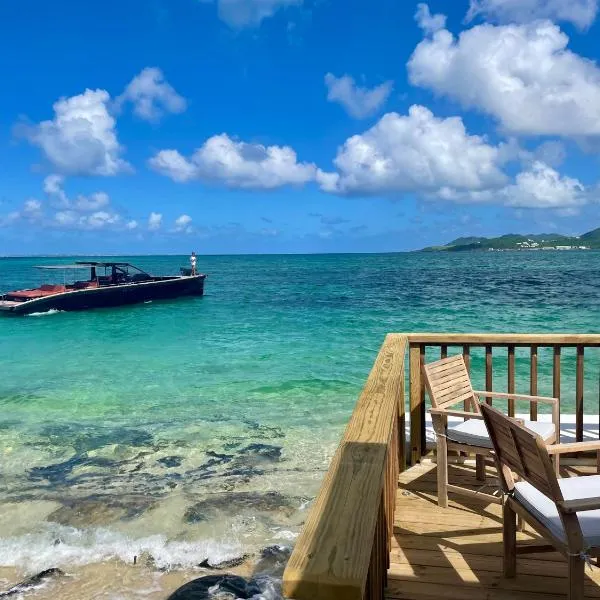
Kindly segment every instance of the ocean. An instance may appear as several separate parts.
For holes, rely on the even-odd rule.
[[[25,577],[48,568],[59,568],[70,575],[31,590],[31,598],[100,598],[126,600],[164,598],[183,581],[202,574],[197,565],[239,558],[241,572],[251,572],[264,548],[289,548],[295,539],[386,332],[598,332],[600,281],[600,252],[534,252],[341,255],[198,256],[198,270],[207,273],[205,296],[85,312],[0,318],[0,590]],[[42,280],[33,265],[73,262],[68,258],[0,258],[0,291],[38,285]],[[157,274],[176,273],[189,262],[186,256],[117,257]],[[586,411],[598,413],[598,353],[586,355]],[[574,356],[565,351],[562,410],[569,413],[574,397]],[[550,393],[551,359],[543,353],[540,358],[540,393]],[[527,359],[517,351],[517,391],[528,392]],[[505,391],[505,370],[501,358],[495,363],[494,388]],[[483,386],[483,356],[473,355],[474,386]],[[277,597],[277,576],[264,579],[264,598]]]

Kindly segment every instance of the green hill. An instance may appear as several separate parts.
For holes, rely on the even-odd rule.
[[[554,249],[600,249],[600,227],[580,236],[569,236],[555,233],[522,235],[518,234],[506,234],[495,238],[475,237],[461,237],[441,246],[434,246],[425,248],[421,251],[446,251],[497,250],[531,250]]]

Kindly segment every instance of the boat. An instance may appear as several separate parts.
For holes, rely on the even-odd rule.
[[[39,287],[8,292],[0,296],[0,313],[22,315],[52,311],[71,311],[124,305],[185,296],[202,296],[204,292],[204,282],[207,275],[193,273],[190,269],[182,268],[180,275],[166,276],[154,276],[129,263],[123,262],[98,262],[78,261],[73,264],[63,265],[46,265],[35,267],[46,272],[63,271],[63,284],[44,284]],[[67,273],[72,272],[78,274],[84,270],[89,271],[89,279],[80,279],[76,276],[72,283],[67,283]]]

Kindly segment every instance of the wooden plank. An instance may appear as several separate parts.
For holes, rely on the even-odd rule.
[[[576,405],[575,409],[576,415],[576,441],[579,442],[583,440],[584,397],[584,347],[580,345],[577,347],[576,362],[576,388],[575,401]]]
[[[508,364],[507,373],[508,377],[507,386],[507,390],[509,394],[515,393],[515,345],[508,345]],[[515,414],[515,399],[508,399],[508,415],[514,418]]]
[[[461,592],[466,589],[477,589],[481,593],[488,590],[502,590],[506,593],[543,593],[547,595],[555,593],[562,593],[566,597],[568,583],[566,578],[529,575],[525,577],[505,578],[499,573],[494,573],[487,571],[480,571],[474,572],[467,564],[463,569],[401,564],[392,564],[389,575],[392,581],[418,581],[421,585],[431,583],[459,587]],[[600,588],[593,582],[586,581],[586,597],[591,598],[600,598]]]
[[[518,334],[472,333],[464,334],[432,333],[405,333],[410,344],[424,344],[429,346],[444,345],[454,345],[485,346],[489,344],[496,346],[507,346],[511,344],[517,346],[553,346],[557,345],[574,347],[581,345],[588,347],[600,347],[600,334]]]
[[[424,402],[424,393],[421,369],[421,359],[422,351],[419,345],[410,346],[409,355],[410,383],[410,429],[411,463],[412,465],[416,464],[421,458],[425,445],[425,437],[423,433],[423,427],[425,419]]]
[[[456,587],[448,584],[426,583],[411,581],[407,581],[403,579],[390,578],[389,586],[386,591],[386,598],[390,600],[565,600],[565,594],[556,594],[536,593],[535,591],[521,592],[508,591],[499,589],[487,589],[483,594],[481,588]]]
[[[538,350],[537,346],[533,345],[530,351],[530,395],[534,396],[538,396]],[[538,411],[538,406],[537,402],[530,402],[530,420],[537,421]]]
[[[493,348],[491,345],[487,345],[485,349],[485,387],[486,391],[493,391]],[[492,398],[487,397],[485,401],[486,403],[491,405],[493,401]]]

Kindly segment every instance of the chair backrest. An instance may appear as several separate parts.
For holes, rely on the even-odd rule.
[[[509,471],[500,468],[500,475],[504,480],[505,488],[512,488],[512,478],[510,471],[517,473],[521,478],[532,485],[549,498],[557,501],[563,499],[554,469],[544,441],[540,436],[523,426],[516,420],[511,418],[489,405],[481,403],[480,408],[498,461],[501,467],[508,467]],[[511,481],[506,480],[508,475]]]
[[[479,406],[476,400],[463,355],[456,355],[424,365],[423,372],[426,388],[430,396],[432,407],[438,409],[443,409],[451,407],[461,401],[466,401],[474,412],[479,413]]]

